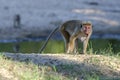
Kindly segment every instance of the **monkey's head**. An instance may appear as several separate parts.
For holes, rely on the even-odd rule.
[[[82,32],[86,34],[87,35],[89,35],[91,33],[92,29],[92,23],[90,22],[83,22],[82,25]]]

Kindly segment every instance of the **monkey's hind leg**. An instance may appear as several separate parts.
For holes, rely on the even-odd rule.
[[[65,49],[65,53],[66,52],[68,51],[69,41],[70,36],[68,32],[64,32],[66,33],[62,35],[64,35]]]
[[[67,54],[69,44],[70,36],[70,34],[66,31],[64,29],[62,30],[61,31],[61,32],[63,36],[65,44],[65,51]]]

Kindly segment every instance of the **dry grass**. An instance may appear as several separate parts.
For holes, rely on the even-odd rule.
[[[80,80],[78,79],[83,78],[86,80],[112,80],[114,79],[119,80],[120,78],[120,59],[116,57],[111,56],[97,55],[78,55],[60,54],[20,54],[16,55],[11,53],[7,53],[6,52],[6,57],[3,57],[4,56],[0,56],[0,80]],[[7,56],[10,60],[6,59]],[[38,64],[40,66],[37,66]],[[35,64],[33,64],[34,62]],[[36,63],[37,65],[35,65]]]

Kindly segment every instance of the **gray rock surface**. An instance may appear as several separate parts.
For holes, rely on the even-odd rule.
[[[17,37],[22,38],[23,38],[30,35],[35,36],[42,36],[50,34],[45,31],[52,30],[59,25],[68,20],[75,19],[81,20],[88,21],[88,20],[92,22],[94,26],[93,30],[94,30],[93,36],[95,32],[96,33],[99,35],[113,34],[113,37],[115,33],[115,35],[119,35],[120,33],[120,0],[63,0],[65,1],[57,0],[0,0],[0,39],[12,39]],[[22,19],[22,25],[21,29],[14,29],[13,26],[13,16],[16,14],[20,14]]]

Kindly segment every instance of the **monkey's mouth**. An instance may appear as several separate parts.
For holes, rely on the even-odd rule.
[[[87,32],[86,35],[88,36]]]
[[[89,32],[85,32],[85,33],[88,37],[89,33]]]

